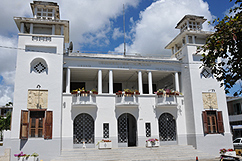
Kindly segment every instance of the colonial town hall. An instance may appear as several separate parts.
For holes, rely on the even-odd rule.
[[[159,146],[174,145],[191,145],[197,149],[212,155],[217,155],[220,148],[232,148],[232,137],[230,131],[225,93],[211,73],[210,69],[201,66],[201,53],[196,54],[197,46],[204,45],[206,38],[213,32],[203,31],[202,25],[206,20],[203,16],[187,15],[181,18],[176,27],[180,32],[165,48],[170,50],[172,54],[170,58],[156,57],[147,57],[135,55],[90,54],[72,51],[72,45],[68,46],[69,50],[67,52],[65,44],[69,44],[69,21],[60,19],[60,13],[58,4],[53,2],[35,1],[30,4],[33,14],[33,18],[19,17],[13,17],[19,31],[18,38],[18,48],[25,50],[18,50],[17,58],[14,97],[11,130],[4,133],[4,143],[3,148],[11,148],[11,155],[21,152],[32,153],[33,149],[47,160],[51,159],[60,155],[63,149],[86,148],[97,148],[96,144],[103,139],[111,140],[112,148],[129,147],[146,147],[146,139],[153,138],[159,139]]]

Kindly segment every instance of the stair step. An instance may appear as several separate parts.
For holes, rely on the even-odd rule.
[[[102,150],[96,149],[80,149],[82,148],[68,149],[62,150],[62,152],[61,156],[54,159],[51,161],[65,161],[70,160],[74,161],[79,160],[77,161],[88,160],[96,160],[94,161],[101,160],[111,161],[114,160],[135,160],[139,161],[158,160],[166,161],[165,160],[169,161],[182,160],[195,160],[196,156],[197,156],[201,159],[208,159],[212,161],[215,157],[195,149],[192,146],[188,145],[169,145],[165,146],[162,146],[154,148],[134,147],[120,148],[106,149]]]

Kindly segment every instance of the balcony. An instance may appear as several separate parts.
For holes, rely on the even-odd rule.
[[[175,95],[157,95],[156,98],[156,105],[157,107],[162,106],[175,106],[179,105],[177,103],[177,96]]]
[[[139,106],[138,99],[138,95],[132,94],[119,93],[117,94],[116,95],[116,106],[120,106],[137,107]]]
[[[78,93],[74,94],[72,94],[72,106],[91,107],[89,106],[93,107],[96,107],[96,94],[85,93],[81,93],[79,90]]]

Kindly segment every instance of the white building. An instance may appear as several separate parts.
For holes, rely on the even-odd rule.
[[[201,54],[196,55],[196,47],[205,43],[205,39],[212,33],[201,30],[205,18],[200,16],[187,15],[183,17],[176,27],[181,32],[165,47],[172,50],[172,57],[168,59],[125,55],[66,53],[64,44],[69,42],[69,21],[60,20],[59,6],[55,3],[39,1],[34,1],[31,5],[33,13],[33,18],[13,17],[20,32],[18,48],[26,50],[18,50],[14,97],[14,106],[11,131],[5,132],[4,144],[3,148],[11,148],[11,157],[18,152],[30,153],[37,152],[45,161],[60,155],[62,149],[82,148],[84,141],[87,148],[96,148],[97,142],[104,138],[111,140],[113,148],[130,146],[145,147],[145,143],[148,138],[156,138],[160,140],[160,145],[170,144],[185,145],[193,145],[195,148],[217,156],[220,148],[232,148],[232,137],[230,132],[226,100],[224,91],[213,77],[208,68],[200,68],[200,63]],[[177,95],[167,93],[162,95],[154,94],[159,89],[173,89],[183,94]],[[87,90],[97,89],[98,94],[77,92],[77,94],[71,94],[72,90],[83,87]],[[115,93],[126,89],[138,90],[140,94],[133,94]]]
[[[229,118],[231,129],[233,133],[233,139],[235,139],[241,137],[242,137],[242,107],[242,97],[227,97],[227,102]]]

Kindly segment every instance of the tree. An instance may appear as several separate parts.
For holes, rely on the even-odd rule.
[[[12,112],[8,111],[5,118],[4,117],[0,117],[0,131],[6,130],[10,130],[11,120],[11,113]]]
[[[230,16],[227,15],[221,20],[218,18],[209,23],[215,25],[214,30],[216,31],[207,38],[205,45],[200,48],[198,48],[198,52],[202,51],[207,53],[206,55],[204,52],[202,60],[204,64],[202,65],[210,68],[214,76],[217,80],[221,82],[221,86],[225,86],[225,93],[229,93],[229,89],[233,87],[238,81],[241,81],[242,75],[242,9],[242,3],[241,5],[242,0],[235,0],[235,7],[230,9]],[[235,96],[242,95],[242,89],[240,89],[232,94]]]

